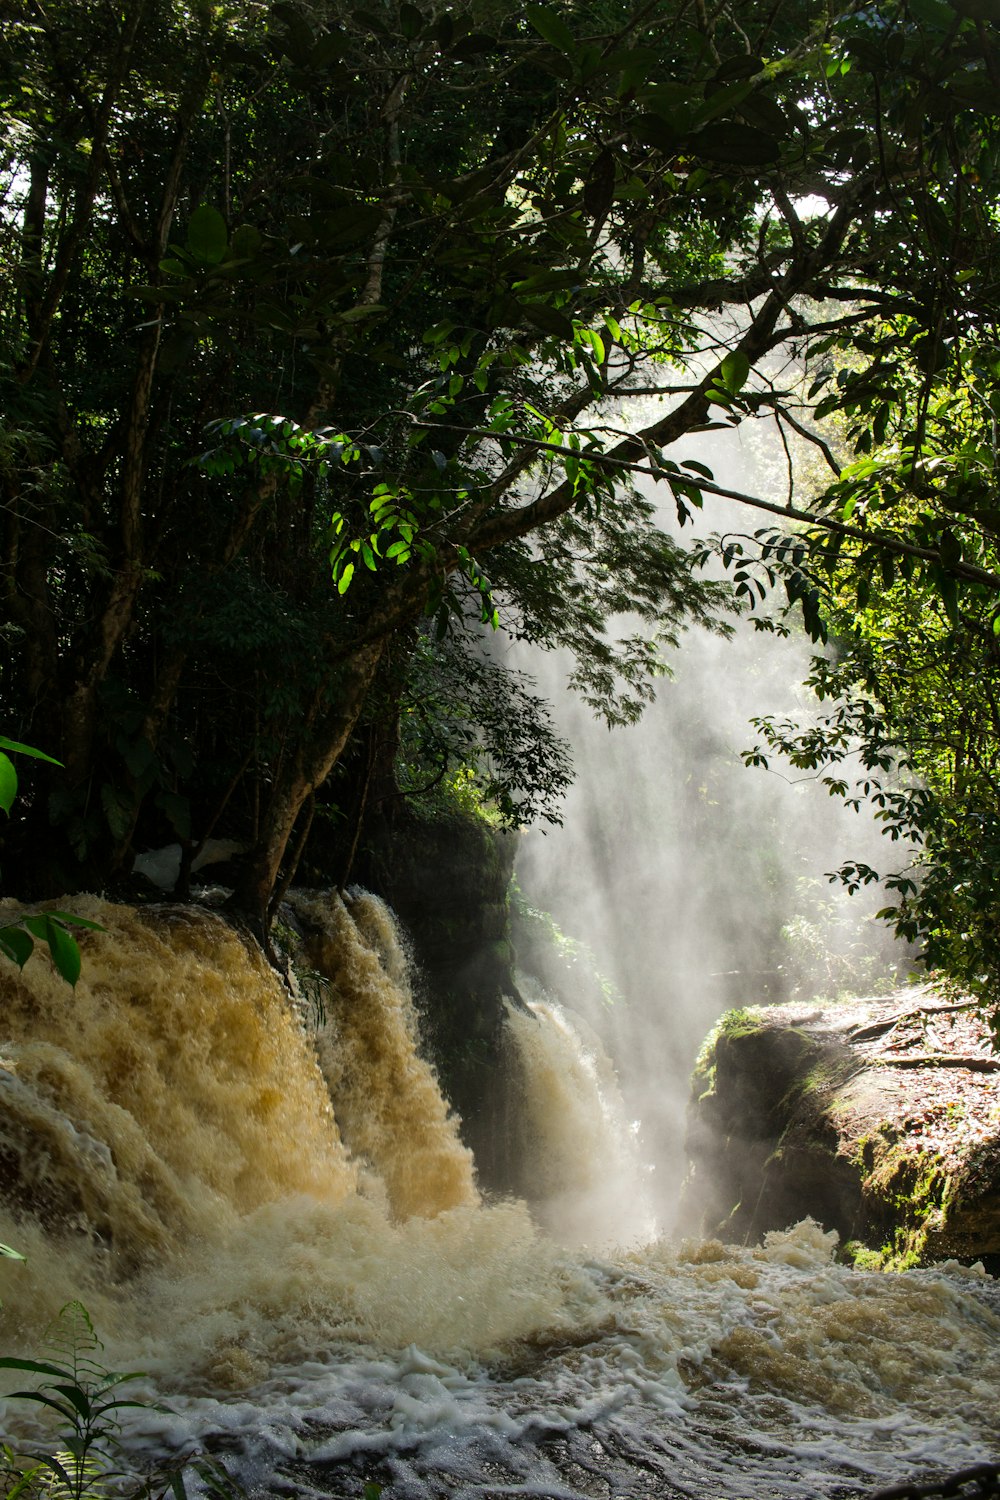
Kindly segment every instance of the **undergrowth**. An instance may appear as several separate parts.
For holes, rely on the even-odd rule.
[[[0,1357],[0,1368],[42,1377],[36,1388],[12,1392],[6,1399],[32,1403],[58,1415],[60,1427],[50,1452],[19,1453],[5,1442],[0,1448],[0,1492],[6,1500],[101,1500],[110,1496],[131,1500],[188,1500],[186,1479],[197,1475],[200,1492],[214,1500],[240,1500],[243,1492],[220,1463],[204,1454],[189,1454],[170,1464],[142,1474],[128,1461],[122,1444],[119,1414],[127,1409],[164,1410],[150,1402],[122,1395],[124,1387],[143,1378],[141,1372],[117,1372],[106,1369],[100,1358],[103,1348],[84,1305],[74,1300],[64,1306],[45,1340],[52,1357],[43,1361]]]

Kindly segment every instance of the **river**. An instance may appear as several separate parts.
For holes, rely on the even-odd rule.
[[[310,959],[327,983],[296,1003],[256,950],[208,909],[130,908],[79,897],[74,908],[107,928],[85,937],[84,976],[74,993],[36,956],[19,979],[5,973],[1,1049],[0,1240],[20,1248],[28,1262],[0,1261],[0,1349],[38,1358],[62,1304],[82,1299],[103,1342],[107,1367],[147,1372],[136,1390],[165,1407],[123,1413],[125,1450],[134,1465],[203,1447],[218,1454],[251,1496],[354,1496],[376,1481],[390,1500],[455,1496],[638,1497],[745,1500],[848,1495],[997,1456],[1000,1428],[998,1285],[975,1268],[948,1266],[896,1275],[863,1274],[836,1263],[834,1238],[806,1221],[752,1248],[652,1238],[613,1074],[594,1039],[551,1003],[521,1022],[523,1067],[536,1078],[537,1160],[546,1160],[547,1089],[567,1082],[551,1059],[575,1055],[572,1089],[579,1129],[550,1144],[560,1167],[549,1190],[573,1186],[578,1213],[544,1227],[522,1202],[482,1200],[472,1162],[421,1052],[404,948],[389,911],[372,896],[299,895],[291,915],[311,933]],[[31,1409],[12,1399],[2,1407],[3,1432],[24,1449],[48,1441]],[[589,1191],[599,1194],[595,1213],[582,1214]],[[626,1130],[595,1155],[594,1140]],[[586,1162],[573,1174],[574,1142]]]

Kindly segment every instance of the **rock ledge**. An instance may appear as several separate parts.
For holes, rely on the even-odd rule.
[[[694,1076],[687,1137],[691,1168],[685,1190],[687,1215],[704,1231],[732,1240],[750,1240],[809,1215],[832,1230],[866,1263],[898,1266],[948,1258],[986,1260],[990,1270],[1000,1271],[1000,1062],[983,1019],[970,1007],[947,1002],[928,985],[866,1000],[751,1008],[727,1013],[705,1043]]]

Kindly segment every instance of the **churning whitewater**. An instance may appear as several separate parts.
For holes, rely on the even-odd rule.
[[[298,894],[288,919],[301,930],[299,964],[319,975],[318,996],[292,995],[257,949],[214,912],[199,907],[126,908],[77,897],[73,909],[106,929],[85,935],[83,977],[74,993],[36,955],[19,978],[5,972],[0,1040],[0,1241],[17,1246],[28,1262],[0,1261],[0,1352],[38,1358],[61,1305],[82,1299],[102,1339],[109,1368],[148,1371],[147,1396],[169,1409],[132,1412],[124,1436],[135,1463],[200,1446],[219,1453],[250,1495],[358,1495],[366,1478],[387,1486],[388,1496],[682,1496],[697,1500],[842,1496],[995,1456],[1000,1435],[1000,1298],[990,1277],[958,1266],[894,1275],[861,1274],[834,1262],[835,1240],[808,1222],[769,1236],[762,1248],[635,1241],[634,1149],[613,1133],[629,1129],[599,1047],[554,1006],[511,1010],[538,1171],[537,1204],[480,1201],[471,1157],[420,1049],[406,956],[390,912],[370,895]],[[19,1402],[0,1404],[5,1439],[27,1449],[46,1440]]]

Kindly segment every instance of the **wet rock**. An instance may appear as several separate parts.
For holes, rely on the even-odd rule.
[[[691,1226],[730,1240],[748,1241],[809,1215],[830,1230],[863,1262],[897,1266],[948,1258],[985,1261],[990,1270],[1000,1270],[1000,1057],[992,1049],[988,1027],[971,1006],[948,1002],[928,986],[855,1002],[761,1007],[729,1012],[706,1041],[694,1075],[687,1144],[691,1165],[685,1188],[685,1212]]]

